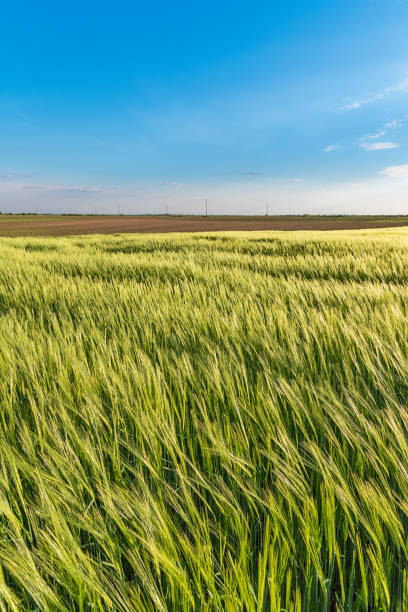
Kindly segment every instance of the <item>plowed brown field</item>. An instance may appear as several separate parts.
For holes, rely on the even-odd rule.
[[[207,217],[191,216],[74,216],[55,215],[0,215],[0,236],[53,236],[87,234],[98,234],[164,232],[192,232],[262,230],[281,230],[285,231],[302,230],[343,230],[401,226],[408,225],[408,216],[340,216],[336,217],[322,216],[211,216]]]

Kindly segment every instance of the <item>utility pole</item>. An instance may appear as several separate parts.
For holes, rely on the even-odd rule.
[[[118,204],[117,208],[118,212],[118,216],[120,216],[121,212],[120,211],[120,204]]]
[[[209,200],[205,199],[205,215],[207,218],[208,214],[208,201]]]

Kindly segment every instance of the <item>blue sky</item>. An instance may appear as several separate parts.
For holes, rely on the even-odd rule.
[[[0,26],[1,77],[0,82],[0,210],[30,211],[115,212],[119,205],[122,212],[201,212],[203,198],[208,197],[211,213],[264,213],[267,201],[271,213],[408,212],[408,2],[401,0],[262,1],[152,2],[21,2],[16,0],[3,4]]]

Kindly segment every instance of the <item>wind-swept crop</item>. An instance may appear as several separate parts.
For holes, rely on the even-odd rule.
[[[408,229],[345,233],[276,233],[0,239],[0,610],[129,610],[321,611],[408,610]]]

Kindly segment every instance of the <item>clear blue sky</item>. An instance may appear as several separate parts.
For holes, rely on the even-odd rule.
[[[3,3],[0,24],[1,77],[0,82],[0,209],[87,212],[91,210],[135,212],[161,212],[167,205],[171,211],[200,212],[203,198],[208,197],[213,212],[264,213],[266,200],[273,212],[408,212],[408,2],[401,0],[320,0],[277,2],[249,1],[109,2],[19,2]]]

